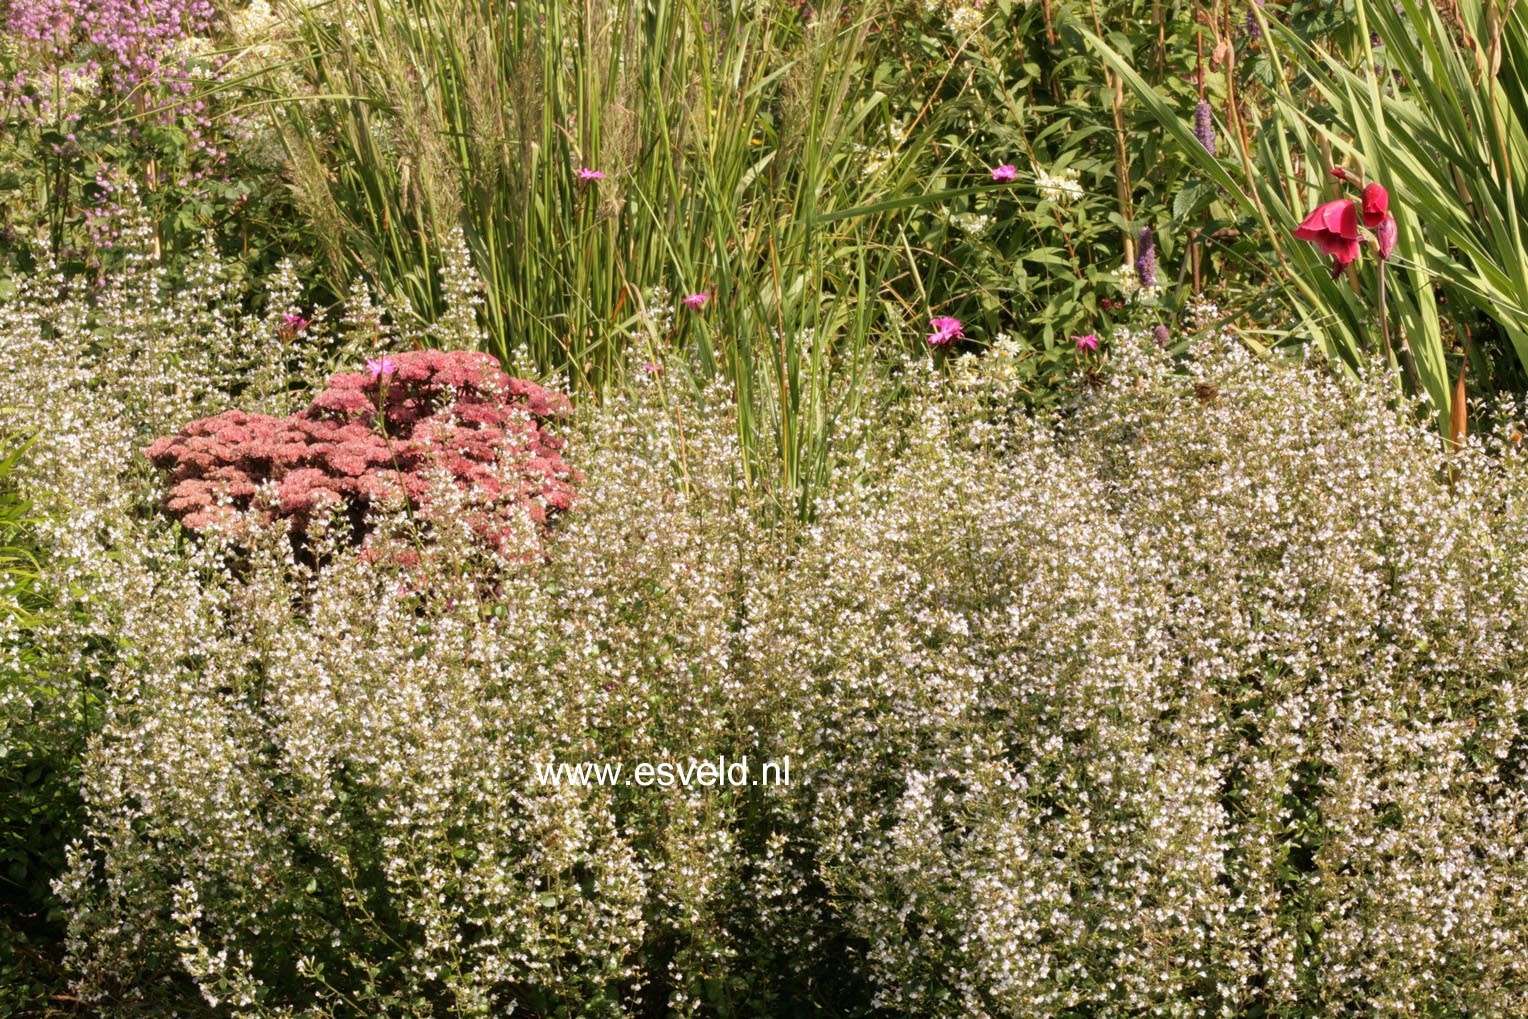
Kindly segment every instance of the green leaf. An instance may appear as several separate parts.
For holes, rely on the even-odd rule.
[[[1197,212],[1214,197],[1217,189],[1212,183],[1202,180],[1195,180],[1180,188],[1173,198],[1172,211],[1174,220],[1180,222],[1186,220]]]

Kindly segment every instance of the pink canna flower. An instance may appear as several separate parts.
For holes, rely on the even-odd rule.
[[[1379,183],[1372,183],[1365,187],[1362,196],[1362,212],[1365,225],[1374,231],[1379,256],[1383,260],[1387,260],[1393,251],[1397,240],[1398,231],[1394,216],[1389,211],[1389,198],[1387,190]]]
[[[709,292],[697,292],[686,295],[681,299],[681,303],[694,310],[701,310],[707,303],[711,296]]]
[[[953,343],[955,339],[963,337],[963,323],[958,319],[946,316],[930,318],[930,326],[935,331],[927,337],[927,342],[932,346],[938,348],[946,347]]]
[[[1358,257],[1360,248],[1358,204],[1348,199],[1340,199],[1319,205],[1293,232],[1294,238],[1313,242],[1322,253],[1331,255],[1334,260],[1333,277],[1337,276],[1343,268]]]
[[[1079,352],[1086,351],[1096,352],[1099,348],[1100,342],[1096,334],[1091,333],[1080,335],[1074,335],[1071,337],[1074,341]]]
[[[993,168],[990,172],[993,181],[1003,183],[1011,182],[1017,179],[1018,174],[1015,166],[1008,164],[1004,164]]]

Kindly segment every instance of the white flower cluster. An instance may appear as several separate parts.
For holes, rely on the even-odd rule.
[[[962,2],[949,9],[945,26],[955,36],[969,36],[977,32],[986,20],[987,16],[979,3]]]
[[[950,362],[951,378],[957,388],[964,391],[979,393],[986,397],[1015,406],[1017,397],[1022,391],[1020,367],[1025,358],[1035,353],[1007,333],[998,333],[988,347],[979,354],[971,351],[964,352]]]
[[[1113,272],[1111,279],[1127,303],[1153,303],[1160,297],[1162,290],[1161,285],[1142,286],[1136,267],[1131,262],[1126,262]]]
[[[861,174],[865,177],[874,177],[880,175],[892,165],[906,139],[907,127],[904,119],[899,118],[892,121],[888,130],[888,136],[886,144],[872,149],[858,142],[853,148],[863,159]]]
[[[272,8],[268,0],[253,0],[247,7],[233,11],[229,16],[228,28],[235,41],[244,46],[250,46],[264,44],[284,30],[283,19]]]
[[[1036,187],[1042,197],[1047,200],[1059,205],[1068,205],[1082,198],[1084,191],[1079,179],[1079,171],[1075,168],[1068,168],[1055,175],[1037,167],[1036,172]]]
[[[1148,338],[1117,336],[1116,376],[1057,433],[1039,430],[997,465],[960,456],[960,424],[931,409],[926,443],[905,451],[902,487],[870,497],[886,516],[859,520],[859,534],[899,535],[884,558],[869,539],[816,553],[860,578],[843,596],[810,602],[811,615],[838,621],[790,649],[837,665],[834,684],[803,711],[809,756],[856,763],[815,791],[842,898],[868,948],[881,1006],[896,1015],[1235,1015],[1376,1007],[1393,1016],[1510,1012],[1528,977],[1528,923],[1500,920],[1528,901],[1518,874],[1528,862],[1525,779],[1528,642],[1520,628],[1524,497],[1498,502],[1486,494],[1526,469],[1522,455],[1469,452],[1459,470],[1466,509],[1444,488],[1437,436],[1387,405],[1385,384],[1347,388],[1320,373],[1267,365],[1214,339],[1187,376],[1177,374]],[[919,626],[858,627],[847,619],[913,602]],[[944,569],[955,554],[965,555],[959,581]]]
[[[448,233],[439,254],[442,295],[445,310],[426,330],[428,344],[438,349],[460,350],[477,348],[483,338],[479,317],[486,302],[486,285],[475,269],[464,231],[458,224]]]
[[[652,287],[644,293],[641,316],[644,326],[658,337],[664,337],[672,332],[675,312],[675,306],[671,291],[661,283]],[[633,338],[644,336],[643,331],[633,332]]]
[[[992,215],[972,212],[950,214],[949,222],[968,236],[975,238],[985,234],[995,219]]]

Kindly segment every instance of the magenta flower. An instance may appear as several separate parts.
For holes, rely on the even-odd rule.
[[[1357,259],[1360,251],[1360,240],[1358,230],[1358,205],[1350,199],[1340,199],[1319,205],[1293,232],[1294,238],[1313,242],[1322,253],[1331,255],[1334,261],[1333,274],[1334,278],[1350,263]]]
[[[579,167],[576,171],[577,178],[584,181],[601,180],[605,178],[605,173],[585,167]]]
[[[1378,183],[1371,183],[1363,188],[1360,200],[1342,199],[1325,203],[1314,210],[1294,232],[1295,238],[1314,242],[1322,252],[1333,256],[1332,278],[1338,277],[1346,266],[1357,259],[1361,250],[1360,217],[1364,226],[1373,231],[1379,258],[1389,259],[1397,241],[1397,225],[1389,209],[1389,195],[1384,186]],[[1356,186],[1362,181],[1345,167],[1332,167],[1333,177]]]
[[[366,367],[374,380],[386,375],[390,376],[396,372],[397,366],[390,356],[385,355],[379,359],[366,359]]]
[[[935,331],[927,337],[927,341],[932,347],[941,348],[948,346],[953,343],[955,339],[963,337],[963,323],[958,319],[946,316],[930,318],[930,326]]]
[[[311,324],[311,320],[305,318],[300,315],[287,313],[282,315],[282,329],[292,335],[302,332]]]
[[[1362,213],[1365,225],[1374,231],[1379,255],[1382,260],[1387,260],[1394,249],[1397,239],[1397,225],[1393,215],[1388,212],[1389,198],[1387,190],[1379,183],[1372,183],[1364,188],[1362,195]]]
[[[1377,183],[1371,183],[1365,187],[1362,193],[1362,212],[1365,226],[1374,229],[1378,227],[1388,215],[1388,192],[1383,186]]]
[[[641,364],[641,369],[645,374],[652,375],[661,374],[662,370],[661,366],[655,363],[650,362]]]
[[[1003,183],[1011,182],[1017,179],[1018,174],[1015,166],[1008,164],[1004,164],[993,168],[990,172],[993,181]]]
[[[1076,347],[1079,352],[1086,351],[1091,351],[1095,352],[1099,349],[1100,341],[1096,334],[1091,333],[1082,335],[1073,335],[1071,338],[1075,341]]]
[[[681,299],[681,303],[694,310],[698,311],[702,309],[709,300],[711,296],[709,292],[696,292],[686,295]]]

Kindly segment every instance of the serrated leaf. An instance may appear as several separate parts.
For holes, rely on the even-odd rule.
[[[1203,204],[1214,196],[1216,189],[1212,183],[1202,180],[1196,180],[1187,184],[1174,195],[1172,206],[1173,219],[1179,221],[1185,220],[1199,210]]]

